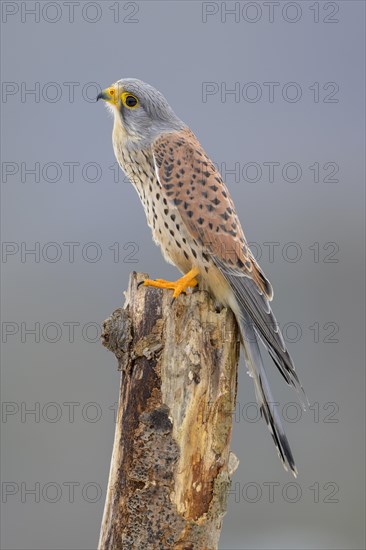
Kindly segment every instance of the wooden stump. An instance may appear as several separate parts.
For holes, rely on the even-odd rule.
[[[200,291],[180,296],[171,306],[172,292],[136,285],[148,275],[132,273],[124,309],[118,309],[105,321],[102,339],[104,345],[115,354],[122,372],[118,413],[106,500],[98,550],[157,549],[212,550],[217,548],[230,484],[230,478],[238,463],[230,448],[233,412],[235,408],[239,346],[238,330],[232,313],[224,308],[219,313],[207,291]]]

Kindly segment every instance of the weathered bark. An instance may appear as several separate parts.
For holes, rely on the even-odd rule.
[[[212,550],[217,549],[231,476],[237,465],[237,458],[229,451],[232,426],[232,413],[235,408],[239,348],[237,327],[232,312],[225,309],[218,312],[213,301],[206,291],[198,291],[186,296],[182,295],[171,306],[172,292],[136,285],[148,275],[134,273],[131,278],[124,309],[118,309],[104,322],[103,344],[116,355],[122,375],[114,445],[99,545],[99,550],[146,549]]]

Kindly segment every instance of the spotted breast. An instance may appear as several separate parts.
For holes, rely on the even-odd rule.
[[[148,226],[151,228],[154,242],[160,246],[166,260],[177,267],[183,273],[189,271],[194,264],[198,265],[206,261],[202,258],[197,242],[191,242],[192,238],[188,233],[178,211],[169,204],[161,189],[161,185],[157,177],[152,150],[144,150],[140,149],[121,147],[119,142],[114,148],[116,157],[120,166],[135,188],[144,208]]]

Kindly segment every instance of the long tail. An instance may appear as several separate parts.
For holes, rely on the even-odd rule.
[[[254,381],[257,399],[262,415],[266,421],[285,469],[289,467],[296,477],[297,472],[291,450],[279,417],[278,411],[274,409],[274,404],[259,348],[258,339],[261,340],[287,384],[295,389],[305,411],[305,404],[309,402],[296,372],[294,364],[287,349],[278,324],[269,303],[273,295],[270,284],[261,273],[262,279],[267,282],[266,288],[270,291],[266,293],[264,285],[258,286],[256,282],[244,272],[228,266],[221,260],[215,257],[215,262],[221,273],[225,278],[230,288],[229,297],[229,304],[236,316],[240,328],[248,369]]]
[[[269,429],[277,449],[278,454],[287,472],[289,467],[294,476],[297,477],[297,471],[292,453],[278,413],[274,406],[274,400],[271,393],[260,351],[256,334],[252,324],[246,312],[241,307],[241,312],[238,321],[240,328],[247,367],[250,375],[254,382],[257,401],[260,407],[261,415],[265,420]]]

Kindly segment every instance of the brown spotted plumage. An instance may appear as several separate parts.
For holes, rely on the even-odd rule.
[[[273,296],[272,287],[260,269],[248,246],[231,198],[227,188],[215,166],[205,153],[197,139],[188,128],[178,132],[166,134],[155,141],[152,147],[157,170],[159,181],[171,206],[176,208],[193,237],[200,242],[200,246],[208,257],[214,256],[219,260],[229,269],[240,272],[253,279],[260,289],[270,301]]]
[[[162,95],[149,85],[134,79],[122,79],[98,96],[107,102],[114,114],[113,145],[117,160],[135,187],[144,207],[148,224],[152,231],[154,240],[161,248],[166,260],[174,264],[185,275],[176,282],[146,280],[145,284],[173,290],[174,297],[200,282],[223,304],[233,310],[240,327],[245,357],[249,372],[254,381],[256,394],[262,415],[266,421],[283,464],[296,475],[295,463],[285,434],[271,394],[260,353],[258,338],[264,344],[287,383],[304,396],[302,388],[269,303],[273,296],[272,286],[263,273],[248,246],[230,194],[218,171],[192,132],[174,113]]]

